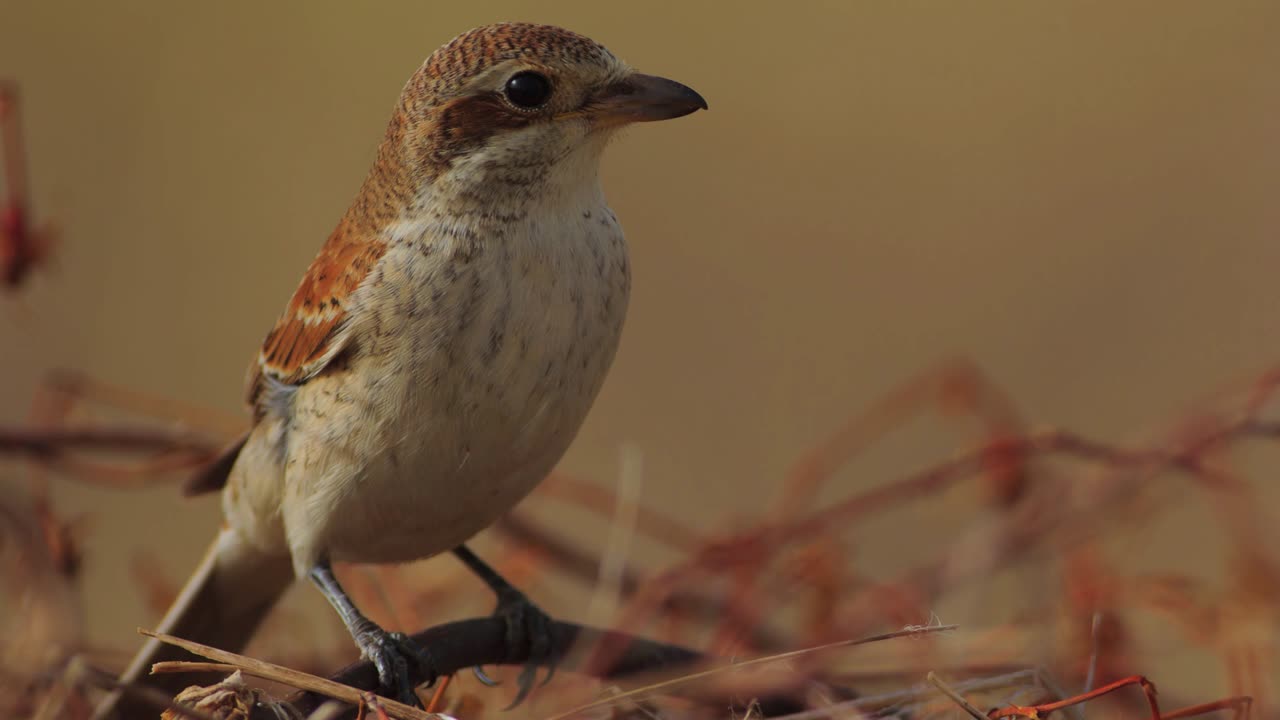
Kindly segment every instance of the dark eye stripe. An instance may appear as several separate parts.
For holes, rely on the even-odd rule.
[[[432,124],[431,136],[422,147],[430,149],[430,156],[423,160],[446,167],[457,157],[473,150],[496,133],[524,127],[541,120],[542,116],[512,108],[508,101],[496,92],[459,98],[440,107]]]

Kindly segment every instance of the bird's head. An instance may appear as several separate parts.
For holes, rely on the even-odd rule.
[[[615,130],[631,123],[676,118],[708,107],[701,95],[677,82],[636,72],[602,46],[588,38],[554,26],[515,23],[483,26],[462,34],[433,53],[405,86],[384,147],[417,188],[464,195],[538,194],[569,182],[595,181],[602,149]]]

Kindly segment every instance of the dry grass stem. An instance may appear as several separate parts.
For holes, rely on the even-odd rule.
[[[248,675],[281,683],[298,689],[317,693],[359,706],[365,699],[365,693],[361,690],[300,671],[163,634],[140,629],[140,633],[186,650],[192,653],[232,667]],[[380,701],[389,715],[397,720],[441,720],[437,716],[392,700],[386,699]]]

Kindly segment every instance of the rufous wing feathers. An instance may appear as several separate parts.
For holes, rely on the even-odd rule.
[[[349,304],[351,296],[365,280],[386,249],[386,243],[354,231],[345,220],[330,237],[308,269],[284,313],[267,336],[256,361],[252,366],[248,386],[248,402],[254,409],[255,423],[265,415],[263,388],[267,378],[283,385],[300,385],[321,372],[350,342]],[[214,491],[223,488],[248,435],[247,433],[185,484],[183,493],[191,495]]]

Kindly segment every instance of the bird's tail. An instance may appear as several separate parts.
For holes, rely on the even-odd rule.
[[[241,651],[276,601],[291,584],[294,577],[289,555],[269,555],[255,547],[230,528],[223,528],[159,625],[156,631],[235,652]],[[163,661],[193,659],[191,655],[180,649],[149,638],[121,676],[122,683],[156,689],[171,697],[191,684],[208,684],[207,680],[191,674],[149,674],[152,664]],[[160,710],[135,695],[116,691],[97,708],[94,720],[148,718],[158,717]]]

